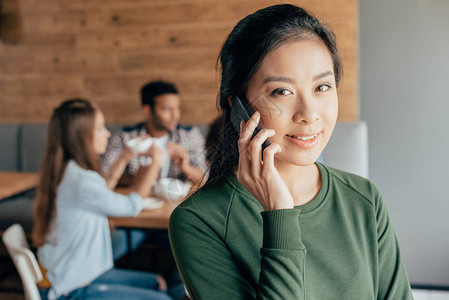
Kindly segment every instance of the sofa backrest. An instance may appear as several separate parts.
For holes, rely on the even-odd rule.
[[[48,125],[46,124],[22,124],[19,147],[20,145],[20,170],[26,172],[38,172],[40,168],[41,160],[42,160],[45,148]],[[121,125],[114,124],[105,126],[113,133],[118,130],[123,126]]]
[[[367,124],[363,121],[359,121],[357,122],[338,122],[335,127],[334,131],[331,138],[323,152],[323,159],[325,164],[331,167],[359,175],[368,179],[369,174],[368,147],[368,133]]]
[[[11,171],[16,171],[20,169],[19,161],[20,155],[19,141],[21,125],[17,124],[0,124],[0,170]]]
[[[22,131],[20,141],[21,156],[20,159],[20,170],[26,172],[38,172],[40,167],[41,160],[45,149],[46,140],[48,125],[46,124],[22,124]]]

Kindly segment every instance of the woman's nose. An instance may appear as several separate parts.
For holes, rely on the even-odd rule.
[[[298,98],[300,98],[296,103],[294,108],[293,121],[299,123],[310,124],[318,120],[320,115],[319,112],[317,103],[313,96],[309,95],[310,96],[302,96]]]

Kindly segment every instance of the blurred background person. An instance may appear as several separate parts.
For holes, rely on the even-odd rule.
[[[190,181],[194,184],[198,184],[202,181],[206,163],[204,149],[205,140],[199,129],[179,124],[181,114],[179,93],[174,84],[162,81],[154,81],[143,86],[141,90],[141,98],[142,110],[145,117],[145,121],[134,126],[124,128],[113,136],[103,160],[102,171],[105,177],[109,177],[109,170],[124,150],[128,141],[136,137],[152,137],[154,142],[162,148],[165,154],[162,159],[162,166],[160,177],[167,177]],[[124,173],[119,182],[119,185],[130,186],[140,167],[150,164],[151,160],[140,157],[135,157],[129,161]]]
[[[204,173],[207,167],[205,151],[205,139],[198,127],[192,127],[179,124],[181,113],[181,100],[177,89],[173,83],[162,81],[154,81],[144,85],[141,89],[141,99],[142,111],[145,117],[145,121],[130,127],[125,127],[120,131],[112,136],[110,143],[103,158],[102,171],[104,178],[111,180],[116,177],[113,166],[118,163],[126,164],[124,172],[118,180],[118,184],[122,186],[130,186],[141,168],[152,164],[155,158],[137,155],[128,160],[123,158],[123,153],[129,150],[127,146],[128,142],[137,137],[152,137],[153,143],[163,149],[163,154],[160,158],[161,169],[158,178],[173,178],[199,186],[205,178]],[[132,229],[127,237],[125,230],[117,229],[112,232],[112,243],[114,259],[117,260],[129,251],[134,251],[146,241],[157,246],[170,257],[172,256],[167,230],[146,230]],[[173,261],[173,271],[163,271],[169,285],[183,285]],[[130,250],[127,246],[127,238],[129,239]],[[176,188],[176,183],[170,186]],[[162,187],[168,189],[168,185]]]
[[[120,299],[124,298],[139,299],[171,299],[165,291],[166,285],[162,277],[148,272],[115,269],[113,260],[108,216],[132,216],[138,214],[142,208],[142,197],[147,195],[161,168],[160,163],[154,163],[141,171],[136,179],[130,194],[126,196],[112,192],[108,182],[99,173],[100,155],[105,152],[110,134],[104,125],[104,117],[98,106],[81,99],[64,101],[53,113],[50,121],[47,144],[41,169],[41,173],[34,214],[33,242],[38,249],[38,261],[45,268],[47,277],[51,284],[51,288],[39,290],[43,299]],[[162,155],[162,150],[153,145],[151,154],[155,161]],[[116,164],[113,168],[116,172],[123,172],[124,168]]]

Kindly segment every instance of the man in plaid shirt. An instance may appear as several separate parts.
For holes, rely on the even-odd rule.
[[[155,144],[163,149],[165,153],[160,176],[190,181],[194,184],[199,184],[203,179],[207,166],[205,156],[205,139],[198,128],[179,125],[180,111],[180,99],[176,88],[172,83],[157,81],[145,85],[141,90],[142,108],[147,121],[132,127],[126,127],[112,137],[103,159],[102,171],[105,175],[109,169],[119,158],[124,151],[127,143],[130,139],[140,136],[150,136],[154,138]],[[141,166],[150,164],[152,159],[144,156],[134,156],[128,160],[128,165],[119,183],[123,185],[130,185]]]

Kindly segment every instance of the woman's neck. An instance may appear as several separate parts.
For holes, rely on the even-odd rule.
[[[318,193],[320,189],[321,185],[321,178],[319,170],[316,164],[312,164],[307,166],[298,166],[286,163],[275,159],[275,165],[280,175],[286,184],[293,198],[295,206],[298,205],[303,205],[311,201]]]

